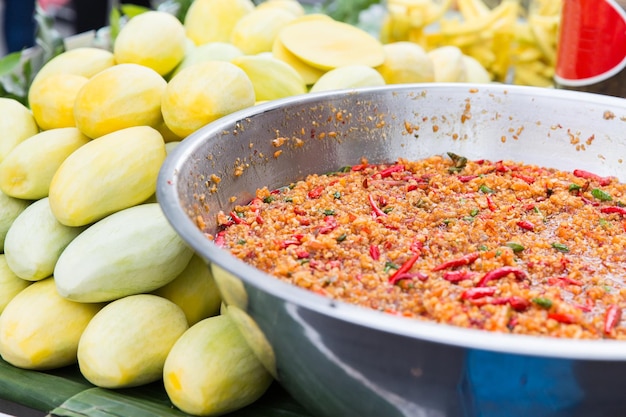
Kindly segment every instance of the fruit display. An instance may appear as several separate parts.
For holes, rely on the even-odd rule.
[[[508,0],[491,10],[479,0],[451,2],[390,1],[380,35],[292,0],[194,0],[182,17],[163,7],[121,13],[104,34],[74,48],[44,47],[43,62],[10,56],[16,76],[1,75],[0,120],[0,334],[0,355],[10,369],[53,370],[75,365],[91,386],[113,391],[162,382],[171,409],[184,415],[220,415],[238,410],[261,399],[275,380],[275,370],[266,368],[237,316],[241,313],[223,304],[215,281],[203,260],[187,247],[166,220],[155,197],[159,170],[170,150],[199,128],[221,117],[265,101],[330,90],[419,82],[502,82],[513,64],[517,81],[548,85],[553,57],[553,8],[543,1],[541,11],[520,24],[518,6]],[[464,20],[447,17],[454,5]],[[516,47],[517,61],[501,52]],[[440,31],[425,30],[436,23]]]
[[[491,80],[516,84],[546,87],[552,87],[556,54],[556,46],[560,17],[561,1],[551,0],[533,0],[529,1],[505,0],[495,2],[484,0],[458,0],[454,2],[438,0],[419,1],[413,0],[388,0],[387,5],[387,13],[381,29],[381,39],[385,42],[410,41],[418,44],[428,51],[442,47],[456,46],[465,54],[475,59],[489,72]]]

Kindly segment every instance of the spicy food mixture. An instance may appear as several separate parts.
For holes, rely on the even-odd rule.
[[[366,162],[325,175],[310,175],[306,179],[277,190],[259,189],[253,202],[217,216],[221,229],[213,239],[244,261],[281,279],[332,298],[393,314],[492,331],[560,337],[626,339],[626,323],[622,322],[622,312],[626,305],[626,185],[610,177],[602,177],[580,169],[569,172],[510,161],[469,160],[453,153],[417,161],[399,160],[393,164],[371,165]]]

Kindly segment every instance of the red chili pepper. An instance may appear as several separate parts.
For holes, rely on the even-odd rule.
[[[289,240],[284,240],[279,243],[279,247],[282,249],[286,248],[289,246],[296,245],[300,245],[301,243],[299,240],[295,239],[287,239]]]
[[[485,297],[492,296],[497,291],[496,287],[477,287],[473,288],[470,288],[464,291],[461,295],[461,300],[474,300]]]
[[[597,181],[599,185],[605,186],[610,184],[613,178],[609,177],[602,177],[598,175],[584,170],[577,169],[573,171],[573,175],[580,178],[592,180]]]
[[[521,228],[525,230],[532,231],[534,230],[534,224],[528,221],[519,221],[515,224]]]
[[[445,269],[453,268],[457,267],[471,264],[477,260],[480,256],[480,252],[475,252],[468,254],[461,257],[444,262],[434,267],[431,271],[439,271]]]
[[[327,234],[329,233],[338,227],[337,219],[333,216],[326,216],[324,219],[325,225],[319,228],[319,230],[318,230],[320,234]]]
[[[314,188],[308,192],[308,197],[312,199],[316,199],[320,197],[325,187],[322,185],[321,185]]]
[[[371,244],[369,248],[369,253],[373,260],[377,261],[380,257],[380,251],[377,245]]]
[[[356,172],[357,171],[361,171],[367,168],[369,166],[366,164],[358,164],[360,165],[355,165],[351,167],[351,170]]]
[[[410,184],[408,185],[407,186],[407,192],[412,191],[413,191],[419,188],[417,184]]]
[[[399,281],[408,279],[412,280],[413,279],[417,279],[421,281],[424,281],[428,279],[427,275],[421,272],[409,273],[408,272],[395,276],[392,281],[392,279],[391,278],[389,282],[394,285],[399,282]]]
[[[506,172],[510,171],[510,168],[504,165],[502,161],[497,161],[495,164],[495,170],[498,172]]]
[[[477,284],[477,287],[485,287],[487,283],[493,280],[497,280],[512,274],[519,280],[529,278],[526,272],[518,268],[510,266],[505,266],[493,270],[486,273]]]
[[[398,276],[400,276],[408,272],[419,258],[422,254],[420,252],[416,252],[393,273],[389,278],[389,283],[394,283],[398,280]]]
[[[617,305],[614,304],[610,305],[605,314],[604,323],[604,334],[610,334],[615,327],[620,323],[622,315],[622,309]]]
[[[578,320],[574,315],[565,313],[560,313],[554,312],[548,314],[548,318],[552,319],[560,323],[567,324],[573,324],[577,322]]]
[[[595,207],[599,206],[600,204],[599,202],[595,201],[593,201],[583,196],[580,196],[581,200],[586,204],[591,205]]]
[[[569,277],[567,276],[561,276],[559,277],[552,277],[548,278],[548,283],[551,285],[570,285],[583,286],[584,284],[583,282]]]
[[[508,297],[508,303],[511,307],[512,308],[517,311],[524,311],[528,309],[531,305],[530,301],[524,298],[517,296],[510,296],[512,297]]]
[[[448,271],[444,272],[442,279],[443,277],[443,279],[453,283],[457,283],[462,281],[465,280],[470,279],[475,275],[469,271],[465,270],[457,270],[455,271]]]
[[[385,178],[390,176],[395,172],[401,172],[405,170],[405,166],[403,165],[394,165],[392,166],[387,168],[373,175],[375,175],[380,174],[381,178]]]
[[[519,311],[525,311],[531,306],[531,302],[522,297],[516,296],[510,296],[508,297],[502,297],[483,299],[481,299],[485,301],[482,305],[490,304],[495,305],[500,305],[509,304],[514,310]],[[484,287],[487,288],[493,288],[491,287]]]
[[[303,249],[299,249],[297,250],[296,251],[296,255],[298,259],[305,259],[310,257],[310,253],[307,251]]]
[[[606,207],[602,207],[599,212],[607,214],[617,213],[621,215],[626,215],[626,209],[625,207],[615,206],[610,206]]]
[[[218,246],[219,247],[224,247],[225,245],[225,237],[226,231],[222,231],[218,232],[214,240],[214,244]]]
[[[387,216],[387,214],[385,213],[379,208],[374,200],[373,196],[370,193],[368,196],[368,200],[371,207],[373,211],[373,216],[376,217]]]
[[[247,226],[247,222],[245,222],[245,220],[239,217],[236,212],[232,211],[230,212],[230,216],[234,223],[239,224],[246,224]]]
[[[494,212],[495,210],[496,212],[497,207],[493,201],[490,196],[486,196],[487,205],[490,211]]]
[[[587,298],[585,302],[585,304],[574,304],[575,307],[585,312],[590,312],[592,311],[594,306],[594,303],[591,299]]]
[[[527,204],[523,206],[523,209],[527,211],[534,210],[536,206],[535,205],[535,204],[530,203],[532,204]]]
[[[465,176],[457,176],[458,180],[463,183],[466,183],[476,178],[478,178],[478,175],[469,175]]]
[[[533,184],[535,182],[535,178],[530,176],[519,173],[513,172],[511,175],[512,177],[520,179],[529,184]]]

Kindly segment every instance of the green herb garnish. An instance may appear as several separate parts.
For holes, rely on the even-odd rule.
[[[388,261],[385,263],[384,272],[388,272],[392,269],[396,270],[400,267],[398,265],[392,262]]]
[[[596,188],[591,191],[592,196],[597,199],[601,201],[611,201],[612,199],[611,195],[600,189]]]
[[[447,154],[453,162],[453,166],[447,169],[451,173],[459,172],[463,170],[467,164],[468,161],[466,157],[460,156],[456,154],[451,152],[447,152]]]
[[[519,243],[515,242],[509,242],[505,244],[507,245],[506,246],[512,249],[514,253],[517,253],[522,251],[526,248],[524,246]]]
[[[550,299],[542,297],[539,297],[531,299],[532,302],[543,308],[548,309],[552,307],[553,303]]]
[[[551,244],[551,246],[555,249],[561,252],[566,253],[570,251],[569,247],[566,245],[561,243],[556,242]]]

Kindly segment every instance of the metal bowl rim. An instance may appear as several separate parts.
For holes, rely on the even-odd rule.
[[[226,250],[213,245],[194,224],[184,211],[179,203],[176,190],[178,169],[192,154],[193,150],[209,138],[231,129],[237,122],[298,103],[316,102],[328,98],[351,94],[374,94],[378,91],[392,90],[402,92],[417,90],[432,91],[461,90],[469,92],[485,90],[500,94],[517,95],[532,95],[535,99],[552,98],[567,101],[580,101],[624,109],[626,114],[626,99],[589,93],[524,86],[492,84],[448,83],[393,85],[314,93],[266,102],[225,116],[207,125],[190,135],[169,154],[159,174],[157,196],[167,218],[177,232],[200,255],[208,262],[214,263],[243,281],[288,303],[330,317],[357,325],[401,336],[455,346],[503,353],[568,359],[601,360],[626,360],[626,342],[611,340],[581,340],[498,333],[394,316],[331,299],[281,281],[241,261]]]

